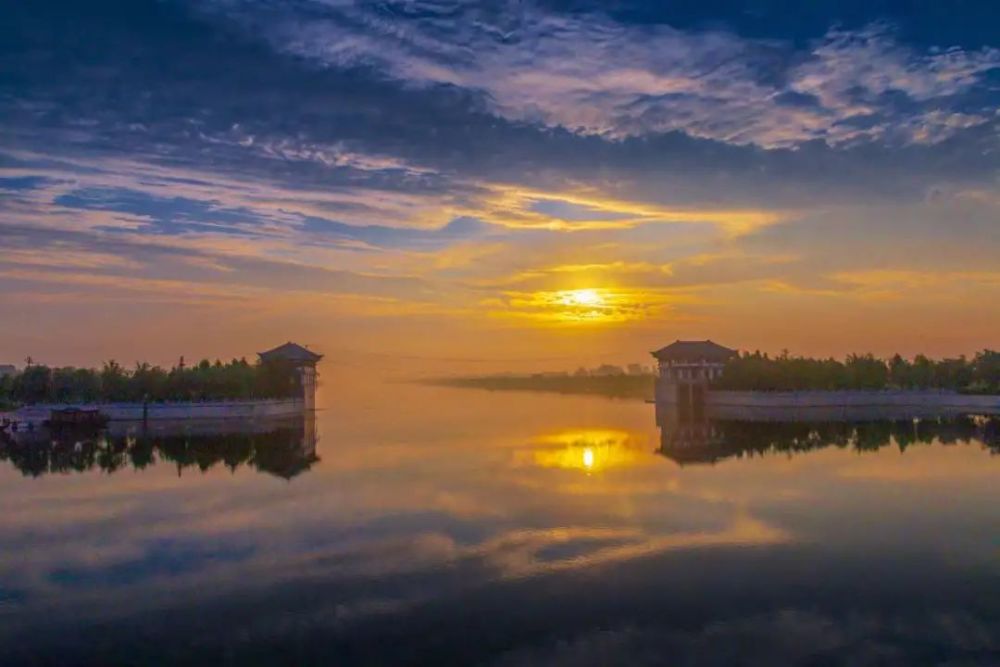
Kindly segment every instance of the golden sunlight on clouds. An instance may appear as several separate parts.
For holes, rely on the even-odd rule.
[[[646,319],[663,311],[670,299],[664,294],[650,291],[603,288],[584,288],[580,289],[542,291],[530,293],[505,292],[506,299],[492,299],[483,304],[494,308],[492,315],[505,318],[531,319],[544,323],[585,324],[613,324]]]
[[[475,215],[489,222],[511,228],[529,228],[568,231],[627,228],[650,223],[697,223],[717,225],[729,236],[738,236],[785,220],[791,212],[745,208],[738,208],[674,207],[608,197],[594,190],[565,192],[546,192],[499,184],[483,184],[492,193],[482,199],[477,210],[464,211],[464,215]]]
[[[578,290],[571,290],[564,292],[560,298],[560,302],[564,305],[572,306],[595,307],[601,306],[605,304],[605,300],[601,293],[594,289],[580,289]]]

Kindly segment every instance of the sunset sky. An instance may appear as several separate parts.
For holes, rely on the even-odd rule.
[[[365,359],[484,368],[564,368],[606,361],[648,361],[648,350],[679,338],[711,338],[732,347],[842,356],[853,351],[951,356],[1000,345],[1000,27],[994,2],[649,2],[392,0],[376,3],[328,0],[0,1],[0,363],[99,364],[102,360],[172,362],[179,356],[242,357],[293,338],[337,360]]]

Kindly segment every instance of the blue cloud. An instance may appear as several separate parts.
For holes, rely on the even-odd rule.
[[[14,4],[5,15],[8,38],[0,42],[0,113],[4,118],[0,169],[17,170],[7,187],[33,193],[51,185],[41,173],[79,174],[88,184],[54,199],[61,208],[130,214],[145,219],[138,232],[151,236],[210,233],[251,237],[291,229],[298,243],[428,249],[499,232],[470,216],[430,229],[404,229],[406,212],[443,204],[474,216],[476,199],[491,183],[518,184],[541,190],[591,187],[617,196],[669,204],[785,208],[912,201],[940,183],[969,188],[993,187],[996,165],[998,118],[984,113],[997,107],[995,52],[974,35],[942,42],[959,48],[935,52],[893,2],[874,13],[854,2],[843,14],[832,2],[802,7],[800,24],[768,2],[737,10],[727,3],[626,3],[608,11],[605,2],[527,2],[519,9],[488,3],[384,3],[378,7],[310,2],[203,3],[95,0]],[[566,202],[538,201],[535,212],[576,220],[610,217]],[[141,174],[127,188],[115,187],[131,169],[114,158],[157,167],[158,175]],[[254,197],[267,198],[279,187],[289,211],[254,206]],[[547,76],[566,73],[584,88],[577,99]],[[399,217],[382,216],[381,196],[415,197],[393,209]],[[221,201],[189,193],[218,187]],[[189,196],[158,196],[145,191],[161,193],[175,187]],[[650,228],[641,232],[663,239],[668,232]],[[959,20],[942,19],[954,32]]]
[[[40,189],[57,182],[53,179],[42,176],[21,176],[19,177],[0,177],[0,190],[4,190],[14,192]]]
[[[390,227],[375,225],[355,226],[317,217],[306,217],[305,222],[305,231],[314,233],[317,238],[347,239],[360,241],[372,246],[387,248],[401,248],[428,249],[439,248],[455,242],[483,236],[490,232],[492,226],[478,219],[466,217],[455,218],[442,227],[435,229],[419,229]]]
[[[296,213],[268,213],[245,207],[227,207],[215,202],[182,197],[159,197],[143,191],[124,188],[83,188],[57,196],[52,203],[66,208],[121,213],[146,219],[139,231],[156,235],[172,235],[192,233],[215,233],[249,237],[274,235],[276,227],[298,233],[300,241],[310,243],[356,241],[372,247],[393,248],[431,249],[490,233],[492,226],[478,219],[458,216],[440,228],[432,229],[403,228],[378,225],[353,225],[318,216],[306,216]],[[109,226],[97,226],[98,231],[122,232],[124,228]]]
[[[593,207],[560,200],[544,199],[533,202],[529,207],[532,211],[563,220],[572,221],[615,220],[623,220],[634,216],[598,209]]]
[[[173,540],[158,540],[147,545],[145,553],[136,558],[111,562],[98,566],[66,566],[53,569],[49,574],[50,581],[68,588],[103,588],[109,586],[129,586],[157,576],[177,576],[201,571],[215,564],[226,563],[230,564],[245,561],[252,557],[257,549],[252,545],[222,544],[213,545]]]
[[[65,207],[88,210],[109,211],[141,216],[149,220],[142,231],[157,234],[175,234],[193,232],[209,232],[250,236],[261,233],[258,227],[268,222],[268,218],[246,208],[227,208],[212,202],[196,200],[183,197],[158,197],[145,192],[121,188],[85,188],[61,195],[54,200],[54,204]],[[99,228],[105,231],[120,231],[114,227]]]
[[[215,177],[279,185],[310,200],[316,192],[378,191],[473,199],[481,182],[517,183],[554,190],[569,184],[613,183],[618,195],[679,204],[720,203],[777,207],[917,197],[940,181],[990,184],[995,170],[997,119],[981,111],[997,107],[997,91],[986,71],[991,53],[970,42],[946,57],[919,41],[906,43],[907,27],[862,38],[863,58],[856,43],[828,36],[839,12],[828,2],[823,10],[803,9],[809,29],[776,28],[763,43],[753,25],[791,23],[766,2],[752,11],[732,11],[726,3],[654,10],[633,2],[607,14],[588,2],[527,4],[522,12],[487,4],[386,3],[382,14],[302,0],[288,3],[173,3],[96,1],[84,3],[44,2],[9,8],[9,38],[0,43],[0,112],[6,121],[3,143],[13,150],[43,151],[75,160],[63,169],[80,171],[111,155],[177,170],[157,180],[157,185],[207,185]],[[144,231],[165,234],[209,229],[240,235],[261,222],[254,213],[149,201],[129,203],[155,218]],[[812,89],[793,75],[822,64],[819,48],[833,48],[851,67],[869,65],[875,73],[896,71],[883,65],[904,65],[898,86],[882,90],[853,70],[839,80],[814,70],[824,89]],[[505,104],[496,87],[525,76],[543,80],[554,62],[586,83],[607,79],[579,100],[537,85],[509,91],[515,104]],[[978,71],[924,103],[912,100],[913,81],[926,82],[930,66],[952,62]],[[657,94],[617,75],[621,71],[677,79],[709,91]],[[596,124],[623,131],[625,138],[582,133],[565,112],[594,114]],[[312,43],[316,45],[373,44],[378,48],[336,57],[325,51],[298,54],[293,46]],[[855,37],[874,21],[899,17],[856,10],[843,27]],[[0,157],[0,166],[56,168],[59,159]],[[579,58],[560,58],[563,51],[597,54],[592,70]],[[744,88],[762,93],[756,107],[746,107]],[[627,51],[602,36],[623,34]],[[874,113],[857,114],[857,103],[874,103]],[[868,81],[868,89],[846,85],[851,78]],[[381,39],[389,28],[408,38]],[[346,204],[338,204],[330,215],[344,217]],[[345,40],[324,40],[335,29]],[[342,151],[364,159],[342,160]],[[549,104],[549,115],[534,113]]]

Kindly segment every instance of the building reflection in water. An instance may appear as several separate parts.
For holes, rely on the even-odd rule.
[[[757,420],[710,418],[694,412],[683,412],[658,404],[655,417],[661,434],[658,453],[681,465],[710,464],[726,459],[759,456],[767,454],[793,454],[829,447],[847,448],[857,451],[873,451],[892,445],[903,451],[910,445],[937,441],[947,445],[952,444],[979,442],[992,453],[1000,455],[1000,418],[970,415],[920,418],[887,415],[881,419],[859,419],[847,412],[838,418],[819,421],[786,411],[782,415],[773,414]]]
[[[53,473],[83,472],[98,469],[109,474],[124,469],[141,470],[157,464],[174,464],[179,475],[193,469],[203,472],[220,465],[234,472],[243,466],[289,480],[307,471],[318,461],[315,416],[309,413],[300,418],[253,421],[212,420],[175,422],[158,422],[145,426],[132,422],[112,422],[107,429],[87,431],[50,431],[46,429],[13,433],[0,432],[0,460],[10,463],[25,475],[35,477]]]

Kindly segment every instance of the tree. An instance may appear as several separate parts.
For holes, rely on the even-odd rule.
[[[105,362],[100,373],[101,395],[103,400],[111,402],[128,400],[129,396],[128,387],[128,376],[123,367],[114,360]]]
[[[37,403],[51,401],[52,379],[52,372],[49,367],[42,365],[32,365],[27,367],[14,379],[13,394],[15,399],[25,403]]]

